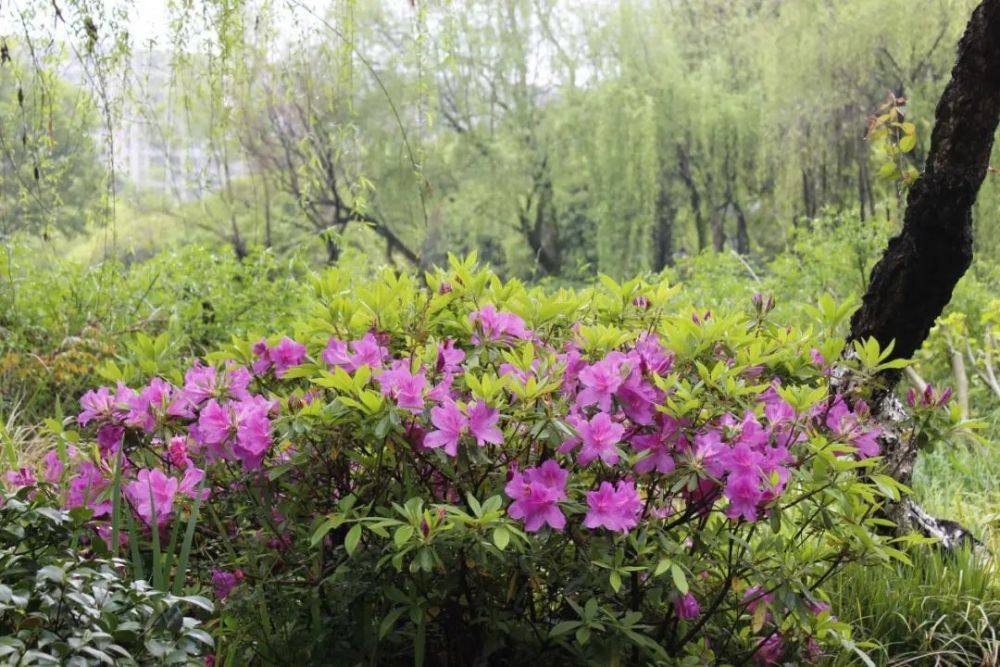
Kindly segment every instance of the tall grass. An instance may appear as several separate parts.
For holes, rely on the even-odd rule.
[[[995,564],[973,556],[967,551],[951,555],[933,547],[913,553],[913,567],[899,564],[882,568],[847,567],[832,579],[829,591],[835,614],[854,627],[856,636],[871,641],[875,646],[867,651],[876,665],[1000,665],[1000,589],[997,585]]]

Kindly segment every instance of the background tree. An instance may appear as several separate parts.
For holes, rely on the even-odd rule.
[[[42,53],[23,40],[1,39],[0,44],[0,236],[7,237],[19,232],[47,236],[56,231],[67,236],[80,233],[93,213],[93,208],[100,203],[104,180],[95,135],[97,116],[90,107],[87,92],[71,85],[57,75],[56,66],[66,56],[56,53]]]

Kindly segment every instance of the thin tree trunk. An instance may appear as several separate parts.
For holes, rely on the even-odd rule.
[[[690,204],[695,221],[699,253],[707,247],[707,231],[701,208],[701,197],[691,169],[690,160],[687,150],[682,144],[677,145],[679,173],[681,178],[689,192]]]
[[[729,206],[727,202],[716,209],[713,214],[712,221],[712,229],[713,247],[716,252],[723,252],[727,238],[725,231],[725,222]]]
[[[737,219],[736,244],[736,249],[739,254],[747,256],[750,252],[750,243],[747,220],[743,210],[741,206],[734,202],[734,207]]]
[[[656,220],[654,244],[654,260],[653,269],[658,272],[673,264],[673,228],[676,215],[676,211],[667,190],[665,177],[661,182],[656,204]]]

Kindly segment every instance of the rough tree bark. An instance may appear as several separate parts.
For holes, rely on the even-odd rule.
[[[876,338],[883,347],[895,340],[892,358],[910,358],[927,337],[934,322],[951,298],[953,288],[972,262],[972,208],[987,171],[1000,113],[1000,0],[984,0],[974,11],[959,45],[956,63],[937,107],[930,149],[922,177],[910,188],[902,231],[889,242],[887,249],[873,270],[869,287],[861,305],[851,318],[851,339]],[[884,376],[884,385],[878,388],[873,412],[884,424],[883,449],[888,467],[896,479],[909,484],[917,454],[914,445],[901,437],[895,425],[906,413],[890,389],[900,380],[898,371]],[[909,500],[890,510],[902,530],[913,529],[941,538],[944,546],[951,546],[972,536],[955,523],[936,520]]]

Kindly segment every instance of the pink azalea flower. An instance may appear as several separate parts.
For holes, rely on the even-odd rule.
[[[634,486],[634,481],[618,481],[617,488],[613,486],[608,482],[602,482],[598,491],[587,492],[587,501],[589,509],[583,524],[588,528],[603,527],[612,531],[627,533],[631,529],[638,525],[638,519],[642,509],[642,502]]]
[[[270,357],[270,349],[265,338],[262,338],[254,344],[252,348],[252,353],[258,358],[252,365],[253,372],[261,376],[270,369],[273,363]]]
[[[697,600],[691,592],[674,599],[673,604],[675,614],[679,619],[686,620],[690,620],[696,618],[700,615],[700,607]]]
[[[423,392],[426,385],[425,373],[422,369],[414,375],[410,370],[410,362],[406,360],[399,360],[388,370],[382,371],[377,378],[381,388],[381,393],[394,399],[399,407],[414,414],[420,414],[424,408]]]
[[[731,474],[726,482],[724,493],[730,502],[725,514],[732,519],[743,518],[750,522],[756,521],[758,517],[757,507],[763,498],[763,494],[760,488],[759,476],[755,473],[746,473],[744,474]]]
[[[175,478],[168,477],[161,471],[157,469],[142,469],[138,472],[136,480],[123,486],[123,491],[138,515],[147,525],[152,525],[154,510],[157,524],[162,525],[168,520],[173,510],[173,502],[179,483]]]
[[[174,404],[175,388],[162,378],[153,378],[148,385],[137,394],[132,396],[128,402],[129,410],[123,422],[129,427],[139,428],[150,434],[155,429],[158,419],[166,414],[169,407]],[[179,408],[177,416],[194,416]]]
[[[577,396],[576,405],[581,408],[597,404],[600,410],[606,412],[611,410],[612,398],[622,385],[630,370],[627,366],[623,368],[626,359],[625,355],[619,352],[611,352],[604,359],[581,370],[579,374],[579,381],[584,387]]]
[[[272,407],[271,403],[262,397],[258,396],[253,399],[233,404],[235,409],[236,431],[236,441],[232,448],[233,453],[240,459],[246,469],[255,470],[259,468],[266,453],[270,447],[272,441],[270,429],[271,425],[268,415]]]
[[[188,400],[196,406],[213,397],[217,397],[217,369],[213,366],[202,366],[198,360],[194,365],[186,371],[183,391]]]
[[[747,603],[747,609],[748,613],[753,614],[759,605],[769,605],[773,603],[774,593],[765,593],[763,588],[759,585],[753,585],[746,590],[742,597],[742,601]]]
[[[558,355],[558,361],[565,366],[562,376],[562,383],[560,392],[563,397],[568,399],[572,399],[576,396],[579,377],[580,372],[588,367],[587,362],[581,358],[579,349],[572,343],[568,343],[566,353]]]
[[[212,569],[212,582],[215,595],[218,600],[223,600],[227,598],[238,585],[244,576],[241,570],[238,569],[231,572],[217,569]]]
[[[673,358],[672,354],[666,351],[661,344],[657,335],[649,333],[642,333],[636,343],[634,349],[635,353],[639,356],[642,372],[660,375],[666,375],[672,366]]]
[[[437,430],[429,432],[424,438],[423,446],[429,448],[443,447],[448,456],[456,457],[458,452],[457,447],[460,438],[469,425],[468,419],[454,402],[449,402],[431,410],[431,421]]]
[[[650,454],[636,462],[635,468],[638,473],[647,473],[655,471],[665,475],[675,470],[675,462],[671,454],[673,442],[686,445],[687,441],[680,435],[679,422],[670,416],[660,413],[657,417],[658,428],[655,432],[633,436],[630,441],[634,449],[638,452],[649,451]]]
[[[278,345],[269,349],[269,357],[273,364],[276,377],[281,378],[285,373],[289,369],[300,364],[305,360],[306,352],[305,346],[286,336],[281,339]]]
[[[355,370],[352,365],[348,348],[347,343],[336,338],[330,337],[326,347],[321,355],[322,360],[330,366],[342,366],[349,372]]]
[[[184,475],[177,488],[179,492],[193,499],[197,499],[199,486],[205,477],[205,471],[197,468],[192,465],[186,469]],[[201,499],[204,500],[208,498],[210,494],[210,490],[206,488],[201,491]]]
[[[353,353],[349,358],[349,362],[352,368],[347,370],[355,370],[361,366],[366,365],[373,370],[382,368],[384,360],[389,354],[387,348],[380,345],[378,339],[372,332],[367,333],[359,340],[352,342],[351,346]]]
[[[471,322],[478,323],[481,334],[474,334],[472,338],[472,344],[477,345],[484,341],[495,342],[509,342],[515,339],[531,339],[531,333],[526,328],[524,321],[513,313],[498,310],[491,304],[486,304],[478,310],[470,313],[469,318]]]
[[[109,388],[102,387],[98,389],[86,392],[80,399],[80,404],[83,409],[77,417],[77,422],[81,425],[85,425],[95,419],[99,419],[103,421],[108,421],[112,419],[115,405],[115,397],[111,395]]]
[[[458,396],[452,389],[453,377],[451,373],[445,372],[440,381],[427,392],[427,398],[433,402],[444,403],[452,401]]]
[[[469,429],[476,440],[479,447],[483,447],[487,443],[499,445],[503,443],[503,432],[495,426],[499,418],[499,412],[495,409],[491,408],[483,401],[478,401],[468,407],[468,421]]]
[[[5,473],[5,479],[14,489],[35,486],[37,481],[31,469],[24,467],[15,470],[10,470]]]
[[[860,424],[857,413],[866,412],[867,406],[862,404],[858,406],[862,410],[851,411],[842,397],[837,396],[833,403],[826,411],[825,423],[832,433],[856,447],[858,458],[866,458],[879,455],[880,450],[877,439],[881,432],[878,428],[866,429]]]
[[[766,445],[769,440],[769,433],[761,426],[756,417],[752,412],[748,411],[745,415],[742,423],[740,426],[740,432],[735,441],[737,443],[742,443],[751,448],[760,448]]]
[[[235,425],[231,413],[213,398],[201,409],[196,429],[192,429],[192,436],[201,444],[219,450],[235,431]]]
[[[105,424],[99,428],[96,437],[99,448],[103,456],[106,457],[116,452],[122,443],[125,430],[124,427]]]
[[[724,473],[723,460],[728,449],[722,441],[721,433],[716,430],[708,430],[697,434],[694,440],[693,457],[694,463],[712,477],[719,480]]]
[[[618,390],[617,395],[627,416],[634,422],[641,425],[651,425],[657,412],[655,406],[662,399],[662,392],[648,382],[644,380],[638,366],[634,366],[632,371]]]
[[[57,451],[53,450],[47,453],[44,459],[45,466],[44,475],[45,481],[52,484],[58,484],[62,477],[64,470],[64,464]],[[70,460],[74,459],[77,455],[77,449],[70,445],[67,449],[67,455]]]
[[[540,468],[528,468],[522,473],[516,471],[505,487],[505,493],[514,500],[507,513],[513,518],[524,520],[526,532],[537,532],[546,523],[555,530],[562,530],[565,526],[565,518],[558,506],[558,502],[566,497],[564,488],[568,473],[550,458]]]
[[[776,632],[774,632],[764,640],[753,654],[754,661],[759,665],[775,665],[780,664],[784,649],[783,641],[781,635]]]
[[[436,372],[457,373],[461,372],[460,364],[464,360],[466,355],[464,351],[454,346],[454,341],[449,338],[439,344],[436,365]]]
[[[187,441],[185,436],[175,436],[170,439],[167,455],[167,460],[173,465],[179,467],[185,467],[190,464],[190,460],[188,456]]]
[[[579,464],[585,466],[599,458],[608,466],[618,463],[619,455],[616,446],[621,440],[625,430],[624,426],[613,421],[610,415],[604,412],[599,412],[589,421],[580,418],[577,426],[582,446],[577,458]]]
[[[112,507],[112,502],[108,500],[98,503],[97,499],[109,483],[100,470],[90,461],[84,460],[79,464],[75,475],[71,478],[64,508],[68,510],[80,507],[86,507],[92,510],[94,518],[109,515]]]
[[[226,363],[226,367],[225,382],[220,384],[218,388],[220,395],[237,400],[245,400],[251,398],[247,388],[252,380],[252,376],[249,370],[230,361]]]
[[[527,383],[530,378],[530,374],[509,363],[505,362],[499,367],[499,375],[502,377],[509,375],[514,376],[522,385]]]

